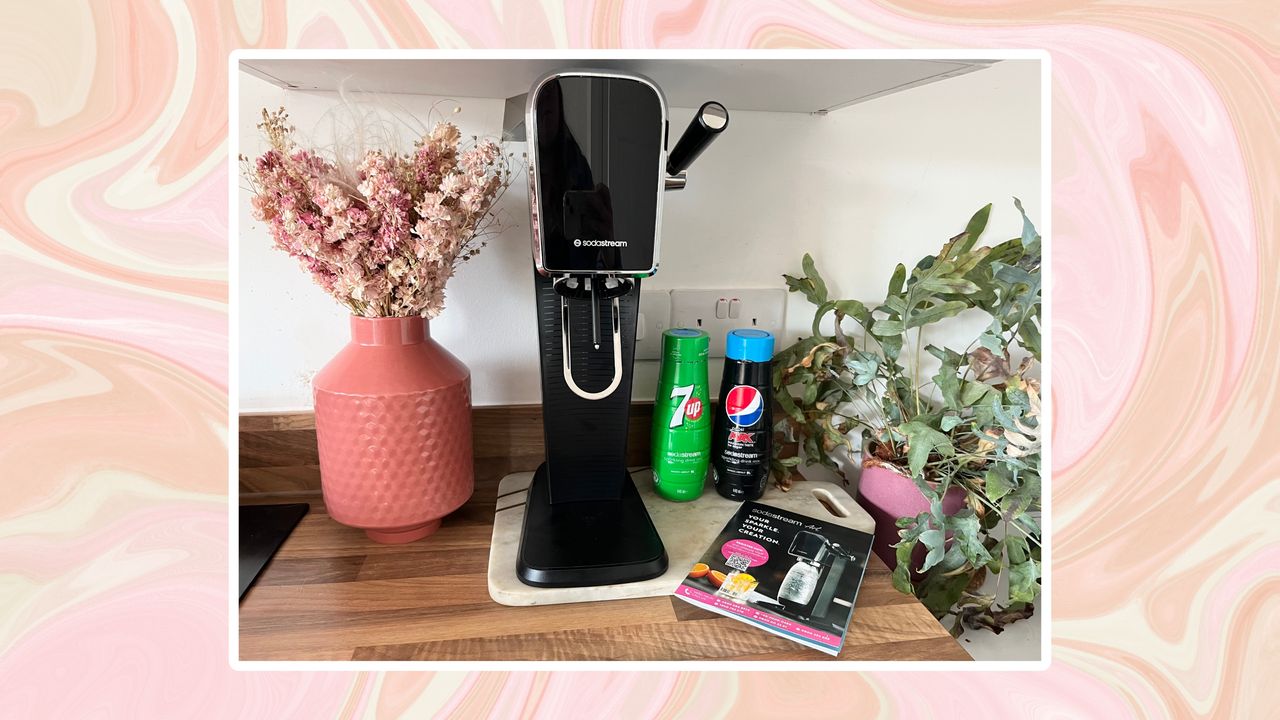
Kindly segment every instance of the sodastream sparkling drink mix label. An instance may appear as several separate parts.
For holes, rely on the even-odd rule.
[[[704,331],[680,328],[664,331],[661,371],[655,399],[652,433],[652,465],[656,492],[660,496],[671,501],[689,501],[699,497],[703,488],[709,464],[712,416],[709,400],[707,358],[710,339]]]

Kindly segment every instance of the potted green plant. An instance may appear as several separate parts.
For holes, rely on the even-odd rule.
[[[783,275],[790,290],[802,294],[817,307],[810,334],[775,356],[773,383],[784,416],[776,423],[774,470],[780,486],[788,488],[801,462],[837,468],[835,452],[863,450],[859,501],[877,520],[876,551],[892,569],[895,588],[918,596],[940,620],[950,618],[953,633],[959,635],[965,627],[988,627],[998,632],[1008,623],[1031,614],[1039,588],[1041,533],[1039,525],[1041,439],[1044,433],[1038,374],[1040,357],[1041,255],[1039,234],[1015,198],[1023,223],[1021,236],[993,246],[976,246],[989,218],[990,204],[974,214],[963,231],[908,271],[900,263],[892,275],[883,301],[870,307],[860,301],[832,299],[810,255],[804,255],[801,277]],[[990,322],[962,351],[931,344],[924,338],[935,324],[965,313],[984,313]],[[819,331],[826,316],[834,315],[831,335]],[[921,370],[929,356],[937,360],[937,372]],[[995,589],[982,590],[989,573],[996,573]]]

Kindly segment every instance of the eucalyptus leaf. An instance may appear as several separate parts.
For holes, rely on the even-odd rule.
[[[1020,482],[1016,488],[1003,498],[1002,506],[1010,516],[1017,517],[1022,516],[1027,510],[1035,508],[1039,505],[1041,493],[1040,479],[1037,473],[1026,472],[1019,475]]]
[[[999,353],[1003,351],[1004,347],[1004,342],[1000,336],[988,331],[979,336],[978,340],[980,345],[993,353]]]
[[[896,566],[891,576],[892,586],[902,594],[911,595],[914,591],[910,573],[911,557],[916,544],[913,540],[909,545],[900,545],[896,547]]]
[[[880,368],[879,358],[875,354],[863,351],[859,351],[849,355],[845,362],[846,366],[855,373],[852,379],[854,386],[866,386],[878,377]]]
[[[1014,205],[1022,216],[1023,226],[1021,240],[1022,245],[1027,256],[1035,257],[1037,266],[1038,265],[1040,253],[1040,247],[1041,237],[1034,224],[1027,216],[1020,199],[1013,197]]]
[[[799,278],[784,274],[783,277],[790,291],[802,293],[813,305],[821,305],[827,301],[827,291],[825,283],[816,270],[812,257],[807,252],[802,259],[802,268],[805,275]]]
[[[886,298],[882,306],[878,308],[892,317],[899,317],[907,313],[908,309],[907,298],[902,295],[892,295]]]
[[[1020,564],[1026,562],[1030,559],[1030,553],[1027,541],[1025,537],[1017,533],[1012,533],[1010,536],[1006,537],[1005,546],[1008,551],[1010,564]]]
[[[1014,517],[1013,522],[1030,534],[1038,538],[1041,534],[1041,530],[1037,521],[1029,514],[1025,513]]]
[[[922,513],[914,517],[910,516],[899,518],[895,521],[896,526],[906,530],[899,533],[902,540],[912,540],[918,537],[927,528],[930,515],[927,513]]]
[[[902,292],[903,286],[907,273],[905,265],[899,263],[895,268],[889,283],[886,296],[895,296]]]
[[[908,456],[908,467],[914,477],[919,477],[930,453],[936,449],[945,454],[953,454],[954,450],[948,437],[944,434],[920,421],[913,421],[902,424],[897,428],[907,439],[909,445]]]
[[[815,313],[812,323],[811,330],[813,336],[820,336],[820,325],[822,320],[826,314],[835,309],[836,303],[831,301],[826,301],[820,305]]]
[[[1011,372],[1006,381],[1005,397],[1007,402],[1018,409],[1020,413],[1029,408],[1029,396],[1027,392],[1028,385],[1022,374],[1031,366],[1024,360],[1023,364]]]
[[[824,425],[824,436],[831,442],[832,448],[840,446],[844,446],[847,449],[852,450],[852,446],[848,437],[829,423]]]
[[[871,329],[872,334],[878,336],[899,336],[906,329],[903,322],[899,320],[887,318],[883,318],[875,321]]]
[[[953,542],[946,550],[942,559],[927,574],[917,591],[922,603],[936,616],[942,617],[959,601],[970,581],[970,575],[963,571],[969,567],[965,558]]]
[[[954,273],[959,276],[966,276],[981,264],[986,261],[991,249],[986,247],[982,247],[968,252],[964,252],[957,257],[954,264]],[[981,289],[980,285],[977,289]]]
[[[1018,329],[1019,340],[1020,344],[1038,360],[1041,358],[1041,340],[1040,331],[1035,318],[1028,318],[1019,324]]]
[[[805,405],[811,405],[816,401],[818,389],[818,385],[814,383],[809,384],[804,386],[804,392],[801,403]]]
[[[1038,564],[1033,561],[1026,561],[1021,563],[1011,564],[1009,568],[1009,593],[1011,602],[1032,602],[1040,591],[1038,580],[1040,574]]]
[[[920,283],[919,287],[923,290],[927,290],[939,293],[968,294],[979,291],[979,286],[970,281],[959,278],[931,278]]]
[[[801,444],[804,458],[808,464],[812,464],[821,462],[821,454],[818,444],[818,436],[810,433]]]
[[[1015,487],[1011,484],[1008,471],[1002,466],[997,465],[986,472],[984,479],[985,492],[988,498],[993,501],[998,501],[1007,495]]]
[[[917,594],[922,604],[926,606],[935,617],[944,617],[961,598],[970,579],[967,575],[947,575],[939,573],[927,578]]]
[[[795,403],[790,393],[787,388],[783,387],[774,395],[777,401],[787,415],[798,422],[803,422],[804,418],[803,413]]]
[[[966,408],[971,407],[980,402],[984,395],[989,392],[996,393],[993,387],[977,381],[971,380],[965,382],[960,392],[959,401],[959,405]]]
[[[973,408],[973,418],[975,425],[981,428],[987,428],[995,425],[996,422],[991,402],[983,400],[977,401],[968,406]],[[998,404],[999,393],[993,390],[990,394],[996,398],[996,404]],[[969,383],[974,384],[982,385],[979,383]]]
[[[899,518],[896,523],[899,528],[900,541],[893,546],[895,550],[896,566],[892,576],[894,587],[905,594],[912,594],[911,573],[912,555],[922,533],[927,530],[929,517],[928,513],[923,513],[916,517]]]
[[[802,260],[802,268],[810,282],[813,288],[813,298],[810,300],[816,304],[825,303],[828,299],[828,293],[826,285],[821,276],[816,269],[814,262],[810,254],[806,253]]]
[[[940,253],[937,259],[913,272],[908,282],[908,286],[915,285],[912,289],[915,293],[915,297],[920,298],[920,291],[925,290],[923,284],[930,281],[947,278],[956,274],[956,264],[952,259],[946,258]]]
[[[953,365],[944,363],[933,377],[933,381],[941,394],[946,407],[953,410],[961,410],[960,393],[960,379],[958,375],[958,369]],[[951,428],[942,428],[946,431]]]
[[[967,508],[946,519],[946,528],[952,532],[954,540],[969,563],[976,567],[987,564],[992,559],[980,537],[979,521],[972,509]]]
[[[938,359],[941,363],[950,365],[958,368],[964,361],[964,357],[957,352],[949,348],[941,348],[935,345],[931,344],[925,347],[926,351]]]
[[[1002,571],[1004,566],[1004,554],[1003,549],[1006,543],[1006,539],[994,540],[987,549],[991,559],[986,563],[985,567],[988,572],[998,573]]]
[[[786,274],[782,274],[783,279],[788,288],[789,292],[800,292],[812,303],[815,298],[813,291],[813,284],[805,277],[797,277]]]
[[[835,302],[835,309],[838,314],[854,318],[864,329],[869,330],[872,323],[871,313],[863,302],[855,300],[844,300]]]
[[[795,371],[790,375],[788,385],[805,385],[814,381],[816,377],[812,369],[801,367]]]
[[[943,558],[935,567],[931,569],[931,573],[938,573],[953,574],[970,568],[968,561],[957,545],[953,542],[948,541],[945,554]]]
[[[1040,283],[1038,273],[1034,274],[1017,265],[1008,265],[1002,263],[995,267],[994,278],[1008,284],[1015,293],[1038,290]]]
[[[921,476],[917,475],[911,479],[922,496],[930,502],[930,508],[928,516],[937,520],[940,526],[943,519],[941,508],[941,496],[939,487],[928,482]]]
[[[924,326],[945,318],[954,316],[967,308],[967,304],[962,301],[946,301],[911,314],[907,320],[906,329]]]
[[[934,528],[922,532],[919,538],[921,543],[928,549],[924,562],[920,569],[923,572],[927,571],[942,560],[945,552],[945,537],[942,530]]]
[[[990,270],[994,263],[1015,264],[1025,255],[1024,245],[1021,240],[1014,238],[991,247],[982,264],[975,270],[985,270],[990,278]]]
[[[1003,427],[1009,429],[1016,428],[1014,416],[1009,413],[1003,403],[1002,397],[997,393],[991,393],[990,406],[994,418]]]
[[[978,211],[972,216],[967,224],[964,232],[965,240],[958,248],[959,253],[967,252],[975,244],[977,240],[985,230],[989,217],[993,205],[989,203]]]

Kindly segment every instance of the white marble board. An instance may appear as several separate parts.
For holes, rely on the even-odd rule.
[[[632,477],[664,543],[669,561],[668,571],[660,577],[640,582],[581,588],[537,588],[522,584],[516,574],[516,562],[527,491],[533,472],[514,473],[500,481],[488,570],[489,595],[498,603],[511,606],[530,606],[669,595],[736,511],[740,503],[724,499],[708,486],[700,498],[689,503],[673,503],[660,498],[654,493],[651,470],[631,470]],[[804,481],[795,484],[789,493],[771,486],[759,502],[870,533],[874,533],[874,521],[841,486],[830,482]],[[825,507],[820,497],[843,513],[843,517],[835,515]]]

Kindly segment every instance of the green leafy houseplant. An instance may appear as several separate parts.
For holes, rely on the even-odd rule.
[[[900,591],[915,594],[940,619],[952,618],[952,632],[958,636],[965,627],[988,627],[998,632],[1008,623],[1031,615],[1039,589],[1041,536],[1039,525],[1041,440],[1044,430],[1038,381],[1034,377],[1041,355],[1041,238],[1017,199],[1013,201],[1024,219],[1021,236],[990,247],[976,245],[988,222],[990,204],[973,214],[964,231],[947,241],[936,254],[922,258],[909,273],[900,263],[890,279],[884,301],[870,308],[860,301],[832,299],[809,254],[804,255],[801,277],[783,276],[789,288],[817,306],[811,332],[775,357],[773,385],[784,415],[776,424],[774,471],[780,485],[788,489],[800,463],[838,467],[831,454],[842,447],[851,452],[860,429],[867,440],[862,462],[892,469],[911,479],[928,503],[929,511],[899,519],[893,582]],[[981,311],[990,321],[962,352],[925,342],[925,329],[967,311]],[[950,515],[943,513],[943,497],[955,486],[964,489],[964,508]],[[924,352],[941,364],[933,376],[919,377]],[[912,553],[920,545],[928,550],[921,567],[912,568]],[[828,314],[834,315],[832,335],[821,334],[820,325]],[[980,591],[989,573],[997,573],[994,591]],[[1015,364],[1011,350],[1026,356]]]

